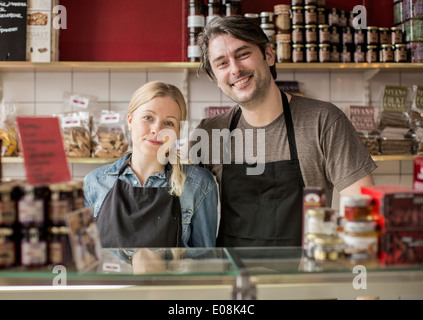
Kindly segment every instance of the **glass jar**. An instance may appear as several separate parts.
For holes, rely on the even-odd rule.
[[[31,227],[29,228],[21,228],[21,234],[22,234],[20,250],[21,253],[20,262],[23,267],[28,268],[39,267],[47,265],[47,243],[45,233],[43,228]]]
[[[331,27],[330,25],[331,42],[333,44],[340,45],[341,43],[340,37],[341,37],[339,29],[339,27],[337,26],[332,25]]]
[[[304,216],[305,220],[304,225],[304,234],[312,233],[317,234],[321,234],[334,235],[336,232],[336,214],[334,210],[330,208],[324,207],[316,207],[307,209]]]
[[[339,46],[335,44],[331,44],[331,62],[340,62],[340,53]]]
[[[391,44],[395,45],[398,44],[403,44],[403,40],[404,38],[402,30],[400,27],[392,27],[391,30]]]
[[[312,251],[313,257],[316,262],[332,262],[339,261],[343,256],[344,244],[342,238],[336,236],[320,235],[316,235],[312,240]]]
[[[280,63],[291,62],[291,54],[292,50],[291,47],[290,34],[277,34],[276,37],[276,54],[277,62]]]
[[[14,232],[12,228],[0,228],[0,268],[9,268],[15,266],[16,262],[16,250],[14,236]]]
[[[314,25],[316,24],[317,26],[317,7],[313,5],[306,5],[304,8],[304,21],[305,25],[310,25],[310,24]]]
[[[397,63],[404,62],[408,62],[408,55],[407,48],[406,44],[396,44],[395,47],[395,55],[394,53],[395,58],[395,62],[399,62]]]
[[[200,47],[198,46],[197,39],[199,32],[194,32],[196,33],[189,33],[188,38],[189,40],[187,48],[187,54],[188,62],[198,62],[200,61],[201,53]]]
[[[365,33],[363,29],[355,29],[354,32],[354,44],[357,45],[364,45],[366,42]]]
[[[275,37],[276,33],[274,24],[261,24],[260,27],[269,39],[269,43],[271,44],[272,48],[274,48],[276,40]]]
[[[293,44],[292,47],[292,62],[295,63],[303,63],[305,60],[305,54],[304,45],[302,44]]]
[[[85,203],[83,187],[83,181],[78,181],[74,180],[73,182],[72,180],[73,190],[73,211],[76,210],[78,210],[84,207],[85,207]]]
[[[1,183],[0,186],[0,227],[5,227],[14,225],[16,221],[16,202],[12,198],[11,194],[13,189],[13,185],[9,183]]]
[[[295,25],[293,26],[292,27],[292,43],[295,44],[304,44],[304,27],[301,25]]]
[[[353,31],[351,27],[342,27],[342,44],[345,45],[353,44]]]
[[[349,63],[353,61],[353,45],[342,45],[341,58],[341,62],[345,63]]]
[[[311,44],[312,43],[316,44],[318,41],[317,26],[315,25],[306,25],[305,28],[305,39],[307,44]]]
[[[304,25],[304,8],[301,6],[294,6],[291,8],[292,18],[292,25]]]
[[[289,32],[291,28],[291,15],[290,6],[288,5],[276,5],[274,8],[275,20],[274,24],[277,29],[277,32],[280,33]]]
[[[393,46],[390,44],[382,44],[380,50],[380,58],[379,56],[380,62],[388,63],[394,61],[394,57]]]
[[[331,8],[333,9],[329,10],[328,17],[328,24],[331,26],[338,26],[339,24],[339,13],[337,9],[335,8]]]
[[[272,24],[274,23],[274,19],[275,13],[273,12],[261,12],[260,15],[260,24]]]
[[[364,63],[366,60],[366,55],[365,46],[363,45],[357,45],[355,46],[354,57],[354,62],[357,63]]]
[[[71,184],[60,183],[62,184],[54,184],[50,185],[51,197],[49,203],[49,208],[48,215],[50,224],[55,226],[60,225],[66,225],[67,214],[73,211],[73,201],[74,191]]]
[[[311,63],[318,62],[318,49],[317,44],[312,43],[308,43],[307,45],[306,43],[305,50],[306,62]]]
[[[344,249],[345,257],[352,262],[367,262],[376,260],[378,255],[378,233],[376,229],[376,223],[371,221],[364,222],[352,221],[347,221],[344,226],[343,237],[345,247]]]
[[[374,45],[367,45],[366,59],[367,63],[374,63],[378,62],[379,55],[378,50],[378,46]]]
[[[347,27],[348,25],[348,18],[345,11],[344,10],[340,10],[342,11],[339,11],[338,20],[338,26],[341,27]]]
[[[329,25],[319,25],[319,43],[324,43],[328,44],[332,42],[331,41],[330,29]]]
[[[291,0],[291,6],[303,6],[304,4],[304,0]]]
[[[53,265],[62,265],[67,266],[73,264],[73,258],[72,253],[69,236],[69,228],[63,226],[61,227],[53,227],[49,228],[49,263]]]
[[[343,211],[343,215],[347,221],[367,221],[372,220],[372,216],[374,207],[374,202],[371,196],[362,194],[364,195],[345,196],[341,197],[341,210]]]
[[[246,18],[252,20],[255,24],[259,26],[260,24],[260,17],[258,13],[245,13],[244,16]]]
[[[327,62],[331,62],[331,57],[330,44],[325,43],[321,43],[320,45],[319,43],[319,62],[323,63]]]
[[[231,0],[230,2],[226,2],[225,4],[226,8],[225,12],[226,16],[231,16],[242,15],[242,13],[241,0]]]
[[[326,12],[325,8],[320,8],[319,6],[317,9],[317,24],[319,25],[324,24],[328,24],[328,21]]]
[[[379,43],[382,44],[391,44],[391,38],[389,30],[389,28],[381,27],[379,29]]]
[[[46,220],[48,207],[47,205],[50,198],[50,192],[48,187],[38,186],[33,186],[27,184],[23,186],[23,195],[18,202],[17,208],[18,222],[23,226],[27,227],[32,226],[39,227],[44,226]]]
[[[207,5],[207,9],[206,24],[210,21],[215,17],[219,17],[222,16],[222,8],[221,3],[208,3]]]
[[[378,45],[379,43],[379,29],[376,27],[372,26],[368,26],[366,36],[367,34],[367,44],[371,45],[372,44]]]

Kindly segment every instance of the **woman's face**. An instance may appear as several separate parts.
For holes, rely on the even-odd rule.
[[[181,114],[179,106],[172,98],[166,96],[164,97],[157,97],[142,105],[131,114],[127,115],[128,126],[132,133],[133,151],[138,152],[148,157],[157,157],[160,148],[166,148],[165,152],[172,146],[180,132],[180,128]]]

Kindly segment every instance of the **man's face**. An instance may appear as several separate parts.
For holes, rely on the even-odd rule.
[[[258,46],[226,34],[221,34],[213,38],[209,44],[209,60],[219,88],[231,99],[242,106],[247,107],[259,104],[264,98],[273,79],[269,67],[274,64],[274,53],[269,45],[266,49],[266,54],[264,58]]]

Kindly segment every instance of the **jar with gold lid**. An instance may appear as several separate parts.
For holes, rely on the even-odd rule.
[[[341,196],[341,206],[343,210],[343,216],[349,221],[367,221],[372,220],[372,216],[374,207],[374,202],[372,196],[361,194],[363,195],[345,196]]]
[[[15,266],[16,262],[16,251],[14,234],[14,230],[11,228],[5,228],[1,227],[0,230],[0,268],[9,268]]]
[[[313,259],[317,262],[334,262],[338,261],[343,258],[344,247],[344,243],[341,237],[330,235],[316,235],[312,240],[312,246],[311,250]]]
[[[5,227],[14,225],[16,221],[16,203],[14,199],[12,199],[12,191],[14,186],[9,183],[1,183],[0,186],[0,227]]]

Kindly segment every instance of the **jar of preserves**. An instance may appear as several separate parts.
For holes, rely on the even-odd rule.
[[[276,40],[275,37],[276,33],[274,24],[261,24],[260,27],[266,35],[267,36],[272,47],[273,48],[274,48]]]
[[[393,46],[390,44],[383,44],[381,45],[380,54],[380,58],[379,56],[380,61],[385,63],[392,62],[394,61],[394,57]]]
[[[189,40],[187,48],[187,54],[188,62],[198,62],[200,61],[201,53],[200,47],[198,45],[197,41],[197,37],[199,33],[189,33]]]
[[[304,6],[304,0],[291,0],[291,6]]]
[[[326,62],[331,62],[331,57],[330,44],[325,43],[321,43],[320,45],[319,43],[319,62],[325,63]]]
[[[391,44],[391,36],[389,30],[389,28],[381,27],[379,29],[379,44]]]
[[[365,33],[363,29],[355,29],[354,32],[354,44],[357,45],[362,45],[366,44],[366,42]]]
[[[317,25],[317,7],[313,5],[306,5],[304,8],[304,23],[307,25],[311,25],[309,24],[316,25]]]
[[[402,44],[404,40],[404,36],[401,28],[399,27],[392,27],[391,30],[391,43],[394,45],[398,44]]]
[[[0,227],[4,227],[13,226],[16,221],[16,202],[12,198],[12,191],[14,186],[9,183],[1,183],[0,186]]]
[[[341,206],[343,213],[343,215],[347,221],[367,221],[372,220],[372,216],[374,207],[374,202],[371,196],[362,194],[363,195],[345,196],[341,197]]]
[[[332,235],[336,234],[336,214],[334,210],[330,208],[322,207],[316,207],[314,208],[310,208],[306,210],[304,218],[305,218],[304,227],[304,234],[312,233],[315,234],[323,234]]]
[[[345,63],[349,63],[353,61],[353,45],[342,45],[341,58],[341,62]]]
[[[292,24],[293,26],[298,25],[304,25],[304,8],[301,6],[294,6],[291,8],[292,18]]]
[[[344,10],[340,10],[342,11],[339,11],[338,20],[338,26],[342,28],[348,26],[348,18],[345,11]]]
[[[49,209],[48,213],[49,221],[51,225],[59,226],[66,225],[67,214],[73,211],[73,200],[74,192],[73,188],[71,184],[59,183],[61,184],[54,184],[50,185],[51,197],[49,203]]]
[[[274,19],[275,13],[273,12],[261,12],[260,15],[260,24],[274,24]]]
[[[348,45],[353,44],[353,31],[351,27],[342,27],[342,44],[344,45]]]
[[[72,182],[73,186],[73,211],[76,210],[78,210],[84,207],[85,207],[85,203],[83,187],[83,181],[74,181]]]
[[[316,44],[318,41],[317,26],[315,25],[306,25],[305,28],[305,39],[307,44],[312,44],[312,43]]]
[[[222,7],[221,3],[213,2],[215,3],[208,3],[207,5],[207,9],[206,24],[215,17],[219,17],[222,16]]]
[[[376,260],[378,255],[378,233],[376,227],[376,223],[371,221],[364,222],[352,221],[347,221],[344,226],[343,238],[345,246],[344,251],[346,258],[352,262],[367,262]]]
[[[225,12],[226,16],[231,16],[242,15],[242,13],[241,0],[230,0],[232,1],[227,1],[225,4],[226,9]]]
[[[291,62],[291,54],[292,50],[291,47],[290,34],[288,34],[288,38],[286,34],[277,34],[276,37],[276,54],[277,62],[280,63]]]
[[[260,25],[260,17],[258,13],[245,13],[244,16],[246,18],[252,20],[255,24]]]
[[[295,63],[303,63],[305,60],[305,54],[304,45],[302,44],[293,44],[292,47],[292,62]]]
[[[319,25],[319,41],[320,43],[324,43],[328,44],[331,43],[331,38],[330,29],[329,25]]]
[[[318,62],[318,49],[317,44],[313,43],[308,43],[307,45],[306,43],[305,50],[306,62],[311,63]]]
[[[394,53],[395,58],[395,62],[399,62],[397,63],[404,62],[408,62],[408,55],[407,48],[406,44],[396,44],[395,47],[395,55]]]
[[[0,228],[0,268],[9,268],[15,266],[16,262],[16,251],[14,235],[14,230],[11,228]]]
[[[293,26],[292,27],[292,43],[295,44],[304,44],[305,41],[304,36],[304,27],[301,25],[295,25]]]
[[[339,46],[335,44],[331,44],[331,62],[340,62],[340,51]]]
[[[312,6],[316,6],[317,4],[317,0],[304,0],[304,5],[307,6],[307,5]]]
[[[378,50],[378,46],[376,45],[367,45],[366,59],[367,63],[374,63],[378,62],[379,56]]]
[[[331,43],[333,44],[340,45],[341,43],[339,27],[337,26],[331,25],[333,26],[330,26],[331,39]]]
[[[21,228],[22,237],[20,243],[21,244],[20,249],[21,254],[20,258],[20,262],[23,267],[28,268],[39,267],[47,265],[47,243],[45,233],[43,228],[31,227],[29,228]]]
[[[332,262],[339,261],[343,256],[344,244],[342,238],[336,236],[324,235],[317,235],[312,240],[312,251],[313,257],[316,262]]]
[[[333,8],[329,10],[328,17],[328,24],[331,26],[338,26],[339,24],[339,13],[337,9],[335,8]]]
[[[354,57],[354,62],[357,63],[364,63],[366,60],[366,55],[365,46],[363,45],[357,45],[355,46]]]
[[[49,230],[49,250],[48,248],[49,263],[53,265],[62,265],[67,266],[73,264],[73,258],[72,253],[69,236],[69,228],[63,226],[61,227],[51,227]]]
[[[288,5],[277,5],[275,6],[274,7],[275,21],[274,23],[278,33],[290,32],[291,28],[291,13],[290,6]]]
[[[368,26],[366,36],[367,34],[367,44],[371,45],[372,44],[378,45],[379,43],[379,29],[376,27],[372,26]]]
[[[23,186],[23,194],[18,202],[17,207],[18,222],[19,222],[21,226],[29,227],[30,226],[39,227],[44,226],[46,220],[48,207],[47,205],[50,199],[50,192],[48,187],[38,186],[33,186],[27,184]]]
[[[326,12],[325,8],[321,7],[323,8],[318,7],[317,10],[317,24],[319,25],[324,24],[328,24],[328,21]]]

